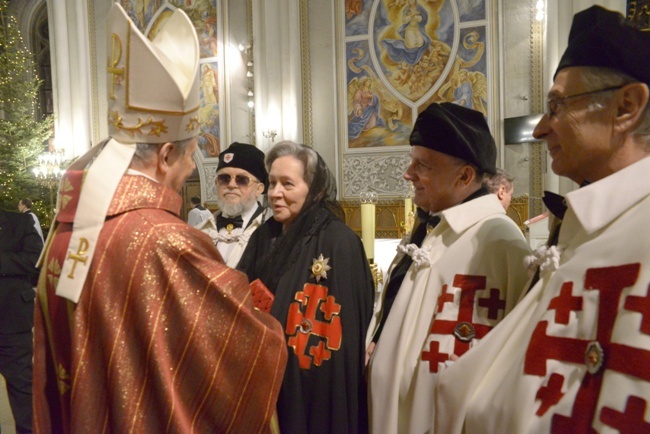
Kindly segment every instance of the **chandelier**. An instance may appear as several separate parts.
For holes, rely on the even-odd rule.
[[[50,188],[57,184],[65,170],[61,166],[64,160],[64,150],[53,150],[42,153],[38,158],[38,162],[36,166],[33,170],[34,175],[39,183]]]

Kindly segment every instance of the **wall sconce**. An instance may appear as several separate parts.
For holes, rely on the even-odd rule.
[[[251,44],[239,44],[239,50],[246,56],[245,61],[246,67],[247,89],[248,102],[247,104],[251,111],[254,107],[254,76],[253,69],[254,65],[253,60],[253,54],[252,50],[253,48]]]
[[[544,18],[545,12],[544,14],[545,4],[544,0],[538,0],[535,7],[536,12],[535,17],[536,21],[542,21]]]
[[[263,137],[264,137],[271,140],[271,143],[274,143],[274,140],[277,135],[277,131],[274,129],[270,129],[262,132]]]

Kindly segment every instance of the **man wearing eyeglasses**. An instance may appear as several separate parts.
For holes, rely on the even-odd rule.
[[[650,241],[647,226],[650,209],[650,35],[628,25],[620,14],[595,6],[575,15],[567,48],[560,62],[549,94],[548,109],[533,134],[546,141],[554,172],[586,185],[568,194],[557,246],[538,250],[529,262],[532,272],[539,270],[539,280],[505,320],[475,349],[438,376],[435,432],[507,433],[532,432],[650,432],[648,413],[650,398]]]
[[[217,203],[220,209],[215,214],[217,233],[212,235],[218,249],[227,265],[235,268],[239,261],[251,235],[264,221],[266,216],[265,209],[257,200],[260,195],[264,193],[268,184],[268,176],[264,163],[264,153],[253,145],[235,142],[220,154],[215,183],[217,191]]]

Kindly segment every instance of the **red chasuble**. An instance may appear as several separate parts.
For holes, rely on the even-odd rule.
[[[36,433],[157,433],[174,432],[223,433],[228,432],[251,433],[270,431],[287,356],[283,330],[276,320],[254,308],[245,275],[225,266],[209,237],[180,220],[177,214],[181,206],[181,197],[163,185],[141,176],[124,176],[112,201],[79,302],[75,304],[54,294],[66,255],[83,176],[82,171],[69,171],[62,180],[56,231],[48,243],[38,287],[38,301],[35,316],[34,397],[34,425]],[[70,245],[70,252],[83,254]]]

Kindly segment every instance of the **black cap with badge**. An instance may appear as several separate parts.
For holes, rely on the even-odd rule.
[[[219,163],[217,168],[217,172],[223,168],[228,167],[240,168],[247,171],[265,185],[265,191],[268,186],[268,175],[264,163],[265,154],[255,146],[248,144],[233,142],[227,149],[220,153],[219,158]]]
[[[497,151],[495,143],[483,114],[480,112],[451,103],[446,102],[442,104],[434,103],[428,106],[423,112],[419,114],[410,137],[410,145],[415,146],[422,146],[463,160],[474,165],[481,171],[492,174],[496,174],[496,161]]]

